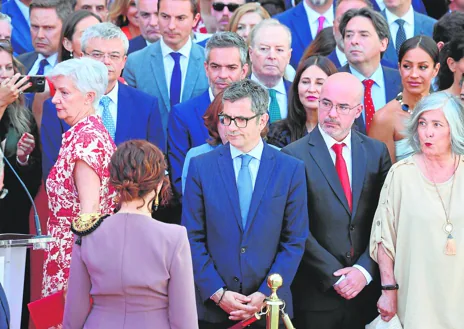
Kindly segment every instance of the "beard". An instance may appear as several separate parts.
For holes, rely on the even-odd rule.
[[[309,2],[315,6],[323,6],[329,1],[327,0],[309,0]]]

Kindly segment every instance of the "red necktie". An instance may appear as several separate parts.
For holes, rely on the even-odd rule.
[[[362,81],[362,82],[365,88],[364,93],[364,101],[365,117],[366,133],[368,133],[370,128],[370,125],[373,119],[375,113],[375,109],[374,104],[372,98],[372,87],[374,83],[375,82],[371,79],[366,79]]]
[[[349,206],[350,211],[352,211],[352,195],[349,178],[346,163],[344,157],[343,159],[342,150],[345,145],[344,142],[340,144],[334,144],[332,147],[336,154],[336,159],[335,164],[336,170],[338,175]]]

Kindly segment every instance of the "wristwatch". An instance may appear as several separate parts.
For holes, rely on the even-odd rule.
[[[382,285],[381,288],[383,290],[397,290],[399,289],[399,285],[397,284],[393,285]]]

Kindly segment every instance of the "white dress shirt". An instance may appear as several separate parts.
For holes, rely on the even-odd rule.
[[[328,27],[333,26],[334,16],[334,11],[333,4],[325,13],[321,14],[317,12],[307,5],[306,1],[303,1],[303,5],[306,12],[311,33],[313,41],[316,36],[319,25],[318,17],[322,16],[326,17],[323,26],[324,28]]]
[[[215,97],[212,91],[211,87],[209,87],[208,90],[211,103],[214,101]]]
[[[264,146],[262,139],[260,139],[258,144],[250,151],[245,154],[252,156],[252,160],[250,162],[248,167],[250,172],[252,183],[253,191],[255,186],[257,176],[259,169],[261,159]],[[235,176],[236,182],[238,179],[239,172],[241,167],[242,159],[240,156],[244,153],[236,148],[230,144],[230,148],[231,156],[233,161],[233,165]]]
[[[318,125],[318,128],[320,132],[329,151],[332,160],[335,167],[336,157],[336,153],[332,148],[334,144],[339,144],[343,143],[346,145],[342,149],[342,155],[346,163],[349,178],[350,182],[350,186],[352,186],[352,157],[351,134],[351,130],[345,138],[345,139],[339,142],[334,139],[329,135]],[[366,279],[368,285],[372,281],[372,277],[369,272],[368,272],[361,266],[356,264],[352,266],[359,269]],[[345,277],[343,274],[335,284],[336,285],[345,279]]]
[[[117,127],[117,118],[118,98],[119,82],[117,82],[112,90],[107,94],[104,96],[108,96],[110,98],[109,109],[112,118],[116,129]],[[96,109],[96,114],[102,117],[103,111],[103,106],[99,105]]]
[[[58,55],[58,53],[55,53],[48,57],[44,57],[42,54],[38,54],[38,56],[37,60],[36,60],[28,73],[28,75],[36,75],[38,70],[39,70],[41,60],[46,58],[49,64],[44,67],[44,75],[47,76],[51,71],[57,63]]]
[[[14,0],[14,1],[19,8],[20,11],[29,25],[30,27],[30,12],[29,7],[24,4],[19,0]]]
[[[336,46],[335,49],[337,57],[340,63],[341,67],[346,65],[348,62],[346,55]]]
[[[412,38],[414,35],[414,11],[412,5],[411,5],[407,13],[403,17],[399,17],[394,14],[387,9],[385,11],[386,16],[390,31],[393,44],[396,50],[396,38],[399,27],[398,23],[396,23],[396,19],[402,19],[405,21],[404,28],[406,36],[406,40]]]
[[[252,80],[258,83],[266,89],[274,89],[276,92],[276,96],[280,111],[281,117],[281,119],[285,119],[287,117],[288,111],[288,98],[287,93],[283,79],[283,78],[279,80],[279,82],[274,87],[270,88],[269,88],[260,82],[256,76],[252,73],[251,77],[251,81]],[[269,107],[270,105],[270,96],[269,98]]]
[[[160,38],[160,45],[162,53],[166,81],[167,85],[168,95],[170,95],[170,87],[173,68],[175,63],[173,59],[170,54],[175,51],[165,44],[163,38]],[[180,59],[181,74],[182,74],[181,88],[180,101],[182,101],[182,95],[184,87],[188,66],[189,59],[191,51],[192,45],[191,37],[189,38],[186,44],[180,49],[177,52],[181,54]]]

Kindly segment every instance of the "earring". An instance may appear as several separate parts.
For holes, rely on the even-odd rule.
[[[70,52],[70,58],[73,58],[73,52]]]
[[[154,211],[157,211],[158,210],[159,202],[158,194],[157,193],[154,203]]]

